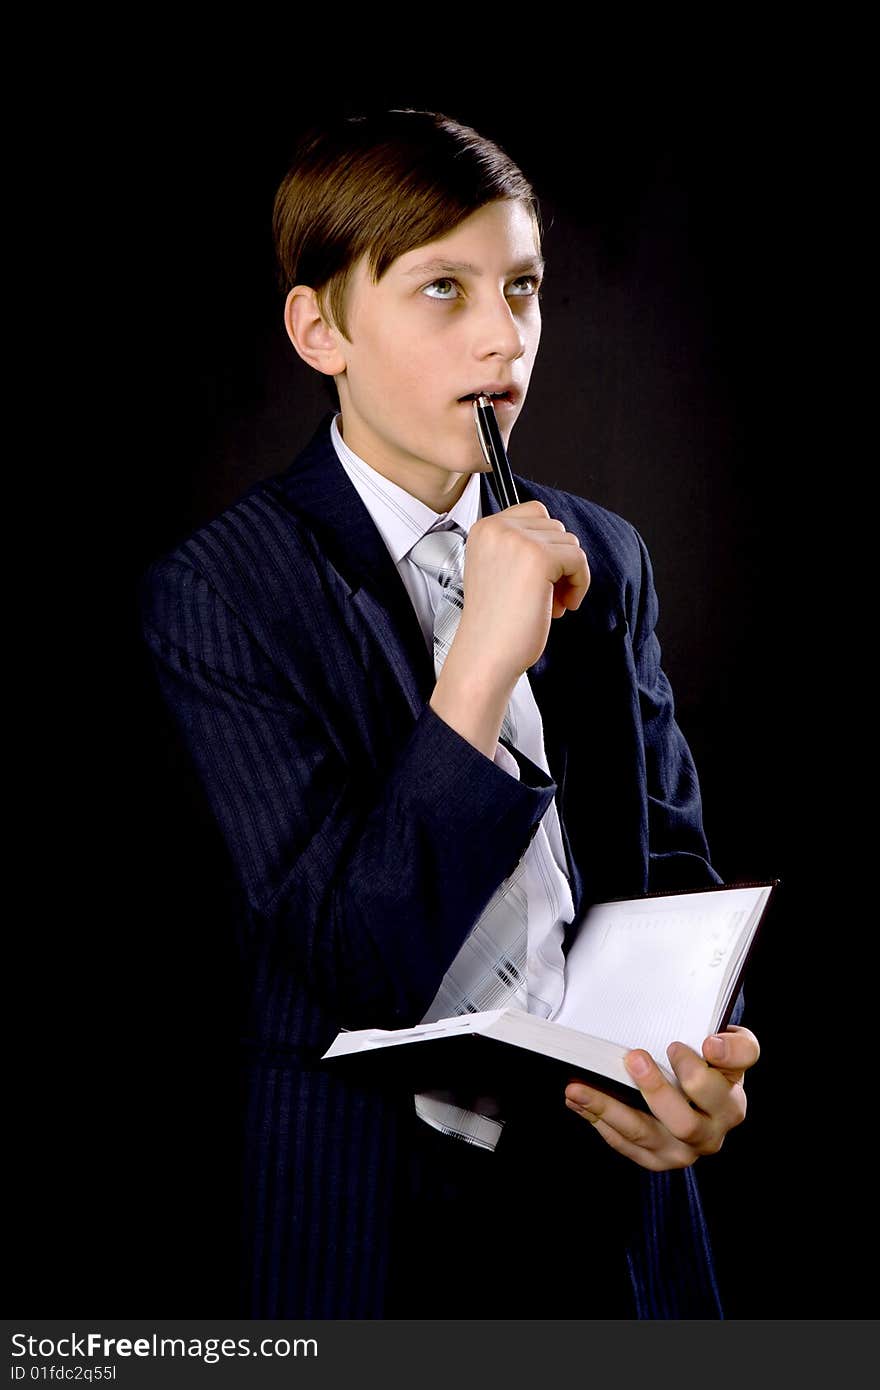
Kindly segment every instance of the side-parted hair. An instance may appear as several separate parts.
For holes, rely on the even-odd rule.
[[[293,286],[304,283],[314,289],[323,315],[346,339],[350,337],[346,311],[347,290],[354,267],[364,255],[374,285],[400,255],[447,235],[478,208],[498,199],[523,201],[532,216],[540,251],[543,229],[537,195],[519,167],[497,144],[442,113],[404,108],[353,116],[312,126],[298,140],[291,164],[275,195],[272,222],[280,288],[285,297]]]

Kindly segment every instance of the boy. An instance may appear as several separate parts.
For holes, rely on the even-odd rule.
[[[693,760],[677,725],[654,631],[658,606],[646,547],[629,523],[593,503],[515,475],[521,503],[502,512],[488,486],[467,395],[491,389],[505,444],[525,398],[540,338],[541,227],[532,187],[500,148],[441,114],[403,110],[343,121],[305,137],[275,199],[274,232],[286,295],[285,325],[297,353],[338,391],[338,400],[300,456],[152,566],[142,581],[144,628],[162,687],[229,847],[244,901],[242,1315],[256,1317],[719,1317],[721,1313],[692,1165],[745,1116],[742,1074],[759,1056],[756,1038],[735,1024],[699,1056],[683,1045],[671,1059],[685,1094],[670,1088],[646,1053],[630,1053],[631,1071],[651,1105],[651,1116],[576,1083],[531,1110],[504,1115],[490,1097],[384,1092],[327,1075],[319,1059],[340,1028],[400,1027],[467,1006],[479,930],[496,909],[508,931],[517,890],[527,918],[506,981],[536,1013],[553,1015],[573,928],[590,901],[720,882],[708,858]]]

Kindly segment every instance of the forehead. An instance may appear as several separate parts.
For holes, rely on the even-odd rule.
[[[423,273],[447,270],[476,275],[514,272],[528,268],[541,268],[544,263],[540,253],[535,222],[527,206],[520,201],[497,200],[477,210],[446,235],[404,253],[395,260],[389,269],[397,276],[407,278]]]
[[[543,270],[544,262],[539,250],[536,224],[526,205],[521,202],[496,200],[473,213],[448,234],[403,253],[392,262],[375,287],[369,275],[369,256],[364,252],[354,268],[352,277],[357,291],[379,291],[389,283],[405,288],[415,283],[419,275],[460,274],[474,276],[514,275]]]

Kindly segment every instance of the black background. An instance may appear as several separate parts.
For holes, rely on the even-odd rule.
[[[37,376],[66,441],[48,469],[18,467],[49,561],[17,575],[29,646],[45,675],[24,693],[40,722],[18,821],[30,858],[15,863],[32,901],[11,1003],[18,1005],[14,1078],[17,1306],[41,1316],[96,1310],[108,1316],[233,1316],[235,965],[224,851],[156,693],[137,627],[133,585],[145,564],[235,499],[251,481],[283,469],[313,433],[328,400],[284,335],[270,236],[271,203],[300,127],[318,115],[385,105],[439,109],[497,140],[530,176],[542,204],[547,262],[542,348],[509,452],[514,470],[594,499],[637,524],[651,551],[661,606],[658,633],[681,724],[697,759],[712,858],[725,880],[779,877],[783,886],[747,979],[747,1018],[764,1051],[748,1082],[749,1118],[699,1170],[729,1317],[861,1317],[868,1305],[855,1268],[869,1212],[871,1085],[865,1016],[857,991],[870,916],[871,858],[856,846],[868,812],[858,797],[861,759],[844,740],[862,720],[861,656],[842,640],[841,620],[856,596],[852,504],[841,504],[853,470],[838,382],[841,355],[855,350],[835,325],[839,287],[857,263],[848,177],[854,144],[839,120],[845,76],[821,37],[692,35],[685,50],[668,34],[607,42],[587,25],[574,36],[555,30],[550,49],[531,28],[469,37],[446,27],[407,39],[407,62],[388,62],[390,36],[373,35],[370,51],[321,35],[276,36],[251,49],[128,38],[107,66],[80,73],[33,158],[50,302]],[[594,1192],[569,1201],[573,1243],[583,1251]],[[473,55],[492,51],[491,81]]]

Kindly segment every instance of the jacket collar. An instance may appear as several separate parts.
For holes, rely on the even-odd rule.
[[[414,719],[429,700],[436,683],[434,664],[406,588],[382,538],[339,459],[329,433],[335,411],[327,412],[307,445],[285,471],[270,480],[286,507],[305,520],[316,538],[326,562],[332,565],[347,590],[347,597],[368,624],[381,635],[384,650],[409,703]],[[545,749],[551,773],[558,785],[557,805],[561,815],[564,797],[569,743],[560,717],[564,690],[554,688],[554,667],[547,662],[557,623],[551,623],[549,638],[541,657],[528,670],[530,685],[543,718]],[[583,886],[563,819],[562,830],[577,918]],[[492,515],[502,510],[485,473],[480,474],[481,516]],[[532,500],[537,495],[529,479],[513,473],[520,501]]]
[[[332,409],[326,413],[308,444],[285,471],[274,479],[289,510],[306,520],[317,538],[323,553],[344,581],[351,601],[373,620],[381,620],[381,609],[388,610],[395,634],[415,675],[416,685],[410,692],[415,708],[428,700],[436,682],[433,663],[409,596],[381,535],[342,465],[330,438],[330,426],[336,412]],[[497,513],[501,509],[486,474],[480,474],[481,516]],[[520,500],[528,500],[534,495],[528,480],[514,473]],[[546,654],[529,670],[530,678],[539,678],[546,660]]]

